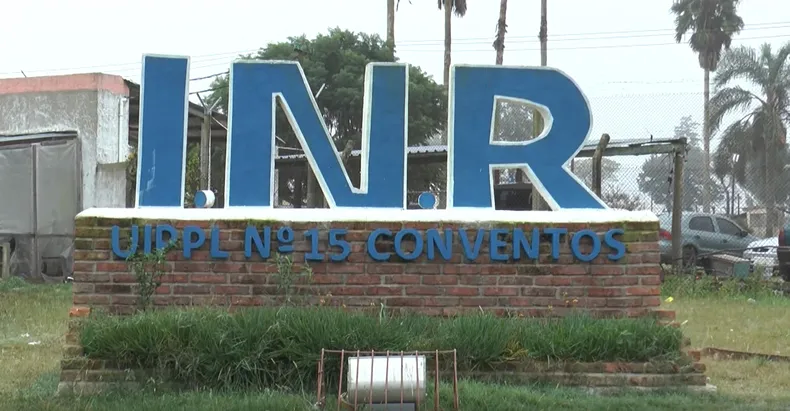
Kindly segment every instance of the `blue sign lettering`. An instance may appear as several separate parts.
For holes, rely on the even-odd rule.
[[[551,252],[552,259],[559,259],[561,247],[560,236],[568,234],[568,230],[560,228],[533,229],[526,231],[520,228],[508,229],[481,229],[471,230],[429,229],[422,232],[416,229],[405,228],[395,232],[384,228],[373,229],[367,236],[365,251],[373,261],[389,261],[395,256],[406,261],[416,260],[424,255],[428,261],[451,261],[453,243],[460,241],[465,260],[477,261],[486,243],[490,262],[502,262],[540,259],[539,244],[542,236],[550,236]],[[158,249],[164,248],[172,241],[180,240],[184,259],[191,259],[193,251],[205,245],[206,236],[202,228],[195,226],[187,226],[180,232],[170,225],[163,224],[158,226],[144,225],[141,231],[138,225],[131,226],[127,249],[122,249],[120,227],[114,226],[111,230],[111,248],[115,257],[125,259],[137,252],[141,237],[145,253],[151,253],[152,241]],[[352,251],[351,244],[344,238],[348,231],[344,229],[334,229],[324,230],[312,228],[298,234],[290,227],[284,226],[276,229],[277,253],[288,254],[295,252],[294,243],[298,241],[306,243],[305,262],[346,262]],[[625,232],[621,229],[610,229],[601,237],[596,232],[587,229],[576,232],[569,241],[572,256],[581,262],[590,262],[599,257],[604,245],[612,251],[606,257],[611,260],[620,260],[625,254],[625,245],[617,237]],[[262,227],[248,226],[244,231],[244,257],[249,259],[256,255],[265,261],[272,256],[272,228],[268,226]],[[212,259],[228,259],[231,253],[223,249],[219,228],[214,227],[210,230],[209,253]],[[391,242],[395,253],[377,248],[377,241]],[[591,245],[589,250],[582,248],[582,242],[586,237]],[[328,248],[322,251],[320,245],[326,234]]]
[[[299,63],[278,61],[236,61],[230,69],[229,116],[225,194],[227,206],[272,207],[274,191],[275,103],[282,106],[316,176],[330,207],[406,208],[406,190],[408,87],[408,65],[396,63],[371,63],[366,68],[360,187],[354,187],[340,159]],[[494,208],[492,170],[503,168],[523,168],[551,208],[607,208],[569,169],[566,164],[580,151],[591,126],[591,113],[586,98],[570,78],[558,70],[542,68],[489,66],[454,66],[452,72],[449,93],[448,174],[448,207]],[[189,58],[146,55],[143,63],[136,207],[183,207],[182,195],[185,175]],[[493,113],[496,101],[502,99],[522,101],[539,108],[545,120],[545,127],[539,138],[524,142],[493,142]],[[479,250],[479,241],[466,239],[464,245]]]

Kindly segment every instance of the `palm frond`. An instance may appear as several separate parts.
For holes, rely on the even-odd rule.
[[[721,139],[713,158],[714,173],[718,176],[722,176],[728,174],[734,174],[736,179],[740,183],[745,182],[745,176],[746,164],[752,159],[751,140],[753,135],[752,124],[747,120],[741,120],[733,123],[722,132]],[[733,159],[734,155],[738,155],[737,160]]]
[[[459,17],[464,17],[467,11],[467,4],[466,0],[454,0],[453,3],[453,10],[455,15]]]
[[[711,98],[710,103],[709,125],[711,134],[715,133],[720,126],[723,118],[729,113],[736,110],[746,110],[751,106],[755,99],[761,100],[751,92],[740,87],[735,86],[721,89],[717,91],[715,95]]]
[[[719,64],[714,81],[714,87],[718,88],[723,86],[733,80],[739,79],[749,81],[761,86],[768,82],[768,73],[766,68],[763,64],[755,49],[749,47],[741,46],[730,50],[725,53]]]
[[[723,49],[729,49],[732,41],[732,36],[740,31],[743,27],[743,21],[736,13],[738,0],[677,0],[670,9],[675,15],[675,39],[679,44],[686,34],[691,32],[688,42],[693,51],[699,54],[700,67],[715,71]]]
[[[768,78],[770,83],[778,84],[780,89],[781,89],[787,94],[788,89],[790,89],[790,59],[790,43],[787,43],[780,48],[769,63],[768,66]]]
[[[670,9],[672,13],[676,14],[675,21],[676,32],[675,37],[675,41],[678,43],[682,42],[684,35],[693,28],[694,19],[690,9],[690,5],[693,0],[679,0],[674,3]]]

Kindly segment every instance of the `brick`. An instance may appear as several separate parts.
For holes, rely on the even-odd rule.
[[[447,295],[454,296],[476,296],[480,294],[480,289],[476,287],[448,287],[447,290]]]
[[[613,276],[617,276],[625,274],[625,268],[622,266],[614,265],[610,265],[602,266],[594,265],[590,267],[590,275]]]
[[[123,262],[100,262],[96,264],[96,272],[105,272],[109,273],[118,272],[129,272],[131,267],[127,263]]]
[[[426,285],[432,285],[441,286],[450,285],[454,285],[458,284],[459,279],[457,276],[443,275],[438,276],[424,276],[422,279],[422,283]]]
[[[626,294],[632,296],[655,296],[660,295],[660,287],[626,287]]]
[[[193,285],[177,285],[173,287],[173,294],[184,295],[190,295],[195,294],[199,295],[211,293],[211,286],[207,284],[195,284]]]
[[[519,295],[519,288],[513,287],[490,287],[488,288],[484,288],[482,294],[485,296],[515,296]]]
[[[227,283],[227,277],[223,274],[190,274],[189,279],[191,283],[202,284],[222,284]]]
[[[411,275],[405,274],[407,275],[392,275],[384,277],[384,284],[403,284],[405,285],[410,284],[420,284],[422,280],[422,277],[418,275]]]
[[[588,295],[591,297],[619,297],[624,295],[624,290],[619,288],[611,288],[593,287],[588,288]]]
[[[402,287],[394,286],[376,286],[372,287],[365,287],[363,292],[367,295],[376,296],[389,296],[402,295],[404,290]]]
[[[345,283],[349,285],[375,285],[382,284],[382,277],[378,275],[361,275],[351,274],[347,275]]]
[[[587,275],[587,267],[582,265],[576,265],[560,265],[552,267],[552,273],[556,275]]]
[[[222,286],[219,285],[214,287],[214,293],[220,295],[242,295],[251,294],[251,288],[247,286],[226,286],[222,285]]]
[[[570,234],[562,236],[559,260],[549,254],[549,238],[541,238],[539,261],[509,261],[501,263],[489,260],[487,240],[474,262],[463,258],[460,241],[453,244],[453,255],[449,262],[440,258],[429,261],[423,254],[414,261],[405,262],[395,255],[392,240],[380,239],[375,246],[381,251],[393,253],[389,262],[375,262],[366,254],[366,240],[371,227],[414,228],[423,231],[431,226],[458,230],[458,225],[450,223],[417,222],[393,223],[336,222],[320,225],[322,230],[332,227],[348,229],[345,237],[353,251],[345,262],[309,262],[313,275],[310,281],[300,275],[295,283],[305,304],[316,304],[329,293],[333,304],[344,304],[351,308],[364,308],[384,302],[388,305],[435,315],[455,315],[483,308],[497,314],[506,314],[511,311],[526,315],[545,316],[562,316],[577,308],[591,310],[596,315],[615,316],[666,315],[654,310],[660,306],[657,227],[654,223],[570,224]],[[273,257],[265,260],[256,255],[247,260],[242,251],[245,227],[250,224],[258,226],[269,225],[275,230],[286,224],[299,231],[314,227],[316,223],[249,222],[245,220],[215,221],[182,221],[168,222],[177,227],[192,225],[204,228],[208,236],[212,224],[220,228],[221,248],[230,252],[230,257],[223,261],[210,259],[208,242],[186,260],[179,251],[168,255],[161,287],[156,290],[154,302],[157,306],[210,305],[244,306],[278,304],[284,293],[277,288],[278,267]],[[74,303],[99,307],[120,314],[135,312],[137,282],[127,263],[110,254],[109,227],[114,224],[129,228],[132,223],[157,225],[163,221],[151,220],[85,218],[76,223],[74,274]],[[576,262],[570,251],[569,240],[576,231],[587,228],[601,234],[613,226],[626,228],[626,235],[619,236],[627,245],[629,255],[618,261],[608,260],[608,247],[602,247],[602,255],[590,263]],[[291,256],[296,263],[293,270],[298,273],[309,245],[297,236]],[[512,229],[512,224],[467,224],[468,233],[473,237],[478,227]],[[328,248],[323,234],[319,249],[326,254]],[[550,224],[520,224],[526,230]],[[592,246],[585,239],[581,248],[588,253]],[[407,240],[405,248],[414,247]]]

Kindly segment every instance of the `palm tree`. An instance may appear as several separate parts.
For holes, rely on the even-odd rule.
[[[785,201],[788,195],[787,188],[779,179],[787,161],[787,151],[785,145],[787,125],[790,120],[790,42],[774,52],[770,44],[764,44],[759,51],[746,47],[735,48],[723,55],[715,81],[716,92],[710,102],[710,129],[713,133],[719,128],[724,116],[737,111],[745,112],[744,116],[735,121],[723,130],[714,161],[717,171],[728,172],[758,199],[766,209],[766,236],[774,236],[778,221],[777,204]],[[733,83],[745,80],[752,84],[755,90],[747,89]]]
[[[499,17],[498,17],[495,41],[493,43],[493,47],[496,52],[496,56],[495,65],[502,65],[503,63],[505,44],[505,35],[507,31],[506,15],[507,13],[507,0],[501,0],[500,3]],[[499,124],[502,114],[500,114],[500,104],[497,103],[494,125],[495,135],[498,135],[499,131]],[[494,170],[494,184],[499,184],[500,180],[501,170]]]
[[[445,87],[449,87],[449,79],[451,60],[452,26],[452,15],[453,13],[460,17],[466,16],[467,8],[467,4],[466,0],[437,0],[439,10],[444,9],[444,27],[445,31],[444,42],[444,76],[443,78]]]
[[[493,46],[496,52],[496,58],[495,65],[502,65],[503,61],[505,45],[505,35],[507,31],[506,17],[507,11],[507,0],[500,0],[500,8],[497,26],[496,37]]]
[[[723,49],[729,49],[733,36],[743,28],[744,23],[741,17],[737,15],[736,8],[740,0],[676,0],[670,9],[675,15],[676,42],[680,43],[688,32],[692,33],[688,40],[690,46],[694,52],[698,53],[700,67],[704,70],[704,99],[703,130],[704,168],[703,208],[705,212],[710,212],[710,138],[711,134],[709,117],[710,83],[710,73],[716,71]]]
[[[395,43],[395,39],[394,28],[395,20],[396,0],[387,0],[387,15],[386,38],[387,44],[394,50]]]

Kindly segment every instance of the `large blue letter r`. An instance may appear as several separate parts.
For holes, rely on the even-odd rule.
[[[525,168],[535,189],[539,191],[552,209],[577,208],[607,208],[605,204],[571,173],[567,165],[583,146],[591,126],[591,112],[586,99],[575,83],[563,73],[554,69],[522,67],[482,66],[455,66],[451,75],[448,148],[448,207],[494,208],[492,170],[499,168]],[[523,102],[539,108],[544,118],[544,130],[536,139],[528,141],[508,142],[493,141],[493,114],[498,98]]]

